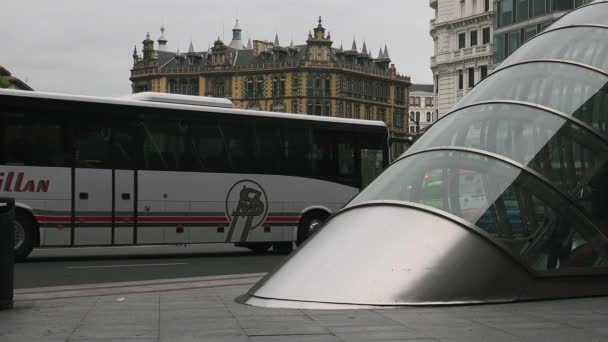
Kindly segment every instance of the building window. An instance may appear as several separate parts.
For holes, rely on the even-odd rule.
[[[410,133],[415,133],[415,126],[410,126]]]
[[[383,109],[379,109],[377,113],[377,120],[380,121],[386,122],[385,111]]]
[[[537,33],[537,25],[529,25],[525,30],[524,40],[526,41],[530,39],[536,35]]]
[[[262,78],[258,78],[256,81],[255,94],[254,96],[259,98],[264,97],[264,79]]]
[[[352,118],[352,107],[350,103],[347,103],[345,107],[345,112],[344,114],[346,118]]]
[[[459,70],[459,78],[458,89],[461,90],[463,89],[464,80],[463,79],[463,71],[461,70]]]
[[[299,113],[299,107],[298,100],[292,100],[292,113]]]
[[[546,0],[533,0],[533,16],[535,17],[544,15],[546,12]]]
[[[474,68],[469,68],[468,71],[468,88],[473,88],[475,83],[475,78],[474,73],[475,75]]]
[[[403,127],[403,113],[399,110],[397,110],[393,115],[393,122],[396,127]]]
[[[354,115],[353,117],[357,119],[361,118],[360,117],[360,106],[359,104],[355,104],[354,107]]]
[[[487,77],[487,66],[481,66],[480,69],[480,74],[482,75],[480,75],[482,80]]]
[[[471,31],[470,34],[470,47],[478,45],[477,44],[477,31]]]
[[[417,108],[418,107],[422,106],[421,105],[421,99],[420,97],[416,97],[415,100]]]
[[[413,106],[415,102],[414,97],[410,97],[410,106]]]
[[[439,76],[437,75],[435,75],[435,93],[438,93],[439,91]]]
[[[330,102],[326,102],[324,108],[323,116],[331,116],[331,104]]]
[[[496,35],[498,36],[494,37],[494,41],[493,48],[494,46],[493,61],[494,63],[498,63],[502,61],[504,58],[504,43],[505,45],[504,35]]]
[[[465,33],[460,33],[458,37],[459,41],[459,49],[461,49],[465,48]]]
[[[409,120],[412,122],[414,122],[414,111],[411,111],[409,115]]]
[[[519,31],[513,31],[515,32],[510,32],[508,35],[509,38],[508,43],[508,55],[512,54],[519,46],[520,40],[520,35]]]
[[[571,0],[554,0],[552,1],[553,7],[553,11],[561,11],[573,9],[574,2]]]
[[[484,0],[484,11],[486,12],[490,11],[490,5],[489,7],[490,1],[491,0]]]
[[[529,9],[529,4],[528,0],[516,0],[517,2],[516,14],[517,16],[517,22],[526,21],[529,17],[528,13]]]
[[[426,114],[426,122],[431,122],[431,114],[432,113],[428,112]]]
[[[482,44],[485,44],[483,45],[490,43],[490,28],[488,27],[482,29]]]
[[[432,98],[430,97],[426,97],[425,100],[425,106],[427,107],[431,107],[432,105]]]
[[[501,26],[509,25],[512,24],[513,20],[513,0],[503,0],[501,4],[501,9],[500,22]]]

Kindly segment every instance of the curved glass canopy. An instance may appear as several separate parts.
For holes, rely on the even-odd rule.
[[[376,306],[471,303],[608,295],[608,1],[596,2],[567,13],[544,33],[524,44],[493,73],[477,85],[447,114],[433,125],[395,162],[339,212],[335,213],[313,237],[239,300],[245,303],[267,307],[342,308],[346,305]]]
[[[564,27],[564,28],[549,31],[538,35],[516,51],[498,66],[496,70],[515,64],[527,61],[542,59],[554,59],[559,60],[572,61],[598,68],[608,72],[608,45],[604,44],[608,31],[608,27],[603,28],[595,27]]]
[[[421,152],[401,159],[388,169],[363,192],[348,204],[346,208],[372,201],[383,200],[413,202],[433,207],[459,217],[482,229],[508,248],[516,256],[521,256],[528,267],[538,271],[559,270],[575,267],[593,268],[605,266],[608,260],[604,252],[607,242],[604,237],[570,200],[533,174],[524,171],[497,158],[475,152],[446,149]],[[582,254],[583,248],[588,254]]]
[[[523,103],[499,103],[478,104],[455,111],[440,120],[407,151],[406,155],[430,148],[445,146],[455,146],[473,148],[495,153],[529,167],[549,180],[557,187],[574,198],[581,199],[581,192],[588,192],[593,180],[608,177],[608,174],[601,174],[608,164],[608,144],[607,140],[574,121],[547,110]],[[595,203],[596,208],[602,203]]]
[[[568,26],[585,24],[608,25],[608,16],[605,15],[608,10],[608,2],[604,1],[595,1],[595,2],[572,11],[566,14],[553,24],[550,27],[551,29]]]
[[[597,131],[608,136],[608,76],[593,70],[577,65],[564,63],[543,61],[535,61],[504,68],[492,74],[473,89],[456,105],[455,110],[475,103],[494,100],[510,100],[527,102],[544,106],[572,116],[586,123]]]

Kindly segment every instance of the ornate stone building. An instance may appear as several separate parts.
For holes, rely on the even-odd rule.
[[[281,45],[277,35],[273,41],[249,40],[246,45],[241,39],[241,30],[237,22],[234,28],[232,41],[227,45],[218,38],[209,50],[202,52],[196,51],[191,43],[188,53],[167,52],[163,27],[156,50],[149,33],[143,43],[143,54],[139,55],[136,47],[133,53],[133,67],[130,78],[133,92],[151,91],[230,98],[235,107],[253,109],[384,121],[389,128],[392,137],[405,138],[408,129],[407,118],[410,78],[397,73],[395,65],[391,63],[387,47],[380,49],[377,58],[373,58],[365,43],[358,49],[355,40],[349,50],[333,47],[330,33],[323,27],[320,17],[317,27],[309,33],[305,45]],[[393,155],[398,152],[399,146],[394,146]]]

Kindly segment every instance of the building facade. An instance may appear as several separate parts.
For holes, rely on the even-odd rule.
[[[486,77],[492,68],[492,32],[493,2],[489,0],[430,0],[430,5],[435,11],[435,16],[430,23],[431,27],[430,31],[434,44],[434,54],[431,58],[431,67],[434,79],[435,107],[435,117],[440,117],[444,115],[480,80]]]
[[[494,0],[495,15],[494,18],[494,46],[493,63],[498,64],[515,51],[521,45],[542,31],[567,12],[573,9],[592,2],[594,0]]]
[[[242,31],[237,22],[233,30],[232,42],[225,44],[218,38],[208,51],[200,52],[195,50],[191,43],[188,53],[166,51],[167,40],[162,29],[157,48],[148,34],[143,43],[143,54],[139,55],[136,47],[133,53],[133,67],[130,78],[133,92],[150,91],[230,98],[236,108],[262,110],[385,121],[393,138],[405,138],[408,131],[407,118],[410,78],[399,74],[391,60],[386,46],[373,58],[364,41],[360,51],[354,40],[350,49],[334,48],[330,33],[323,26],[319,17],[319,23],[308,35],[305,45],[281,45],[277,34],[273,42],[258,40],[249,40],[246,44],[241,40]],[[393,155],[399,152],[395,145]]]
[[[413,84],[410,88],[409,112],[408,129],[410,134],[415,135],[422,131],[436,120],[435,116],[434,95],[435,97],[433,84]]]

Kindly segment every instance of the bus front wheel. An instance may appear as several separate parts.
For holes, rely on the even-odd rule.
[[[14,246],[14,253],[15,261],[24,261],[28,257],[32,250],[34,246],[34,224],[31,218],[18,209],[15,213],[16,220],[14,222],[15,237]]]
[[[324,222],[329,216],[328,212],[322,211],[315,211],[308,213],[303,217],[298,226],[297,237],[297,246],[299,246],[315,232]]]

